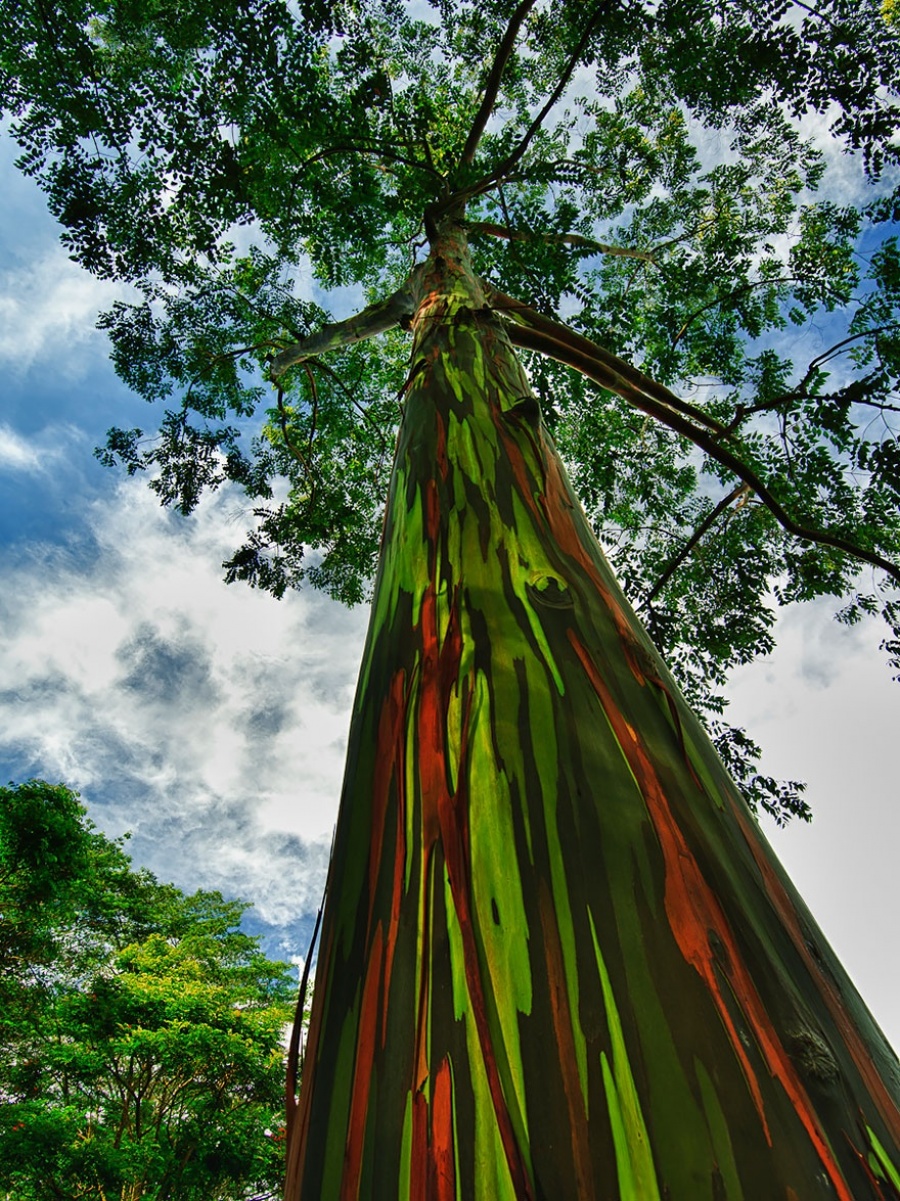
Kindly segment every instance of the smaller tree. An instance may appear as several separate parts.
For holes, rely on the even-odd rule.
[[[229,1201],[275,1190],[282,1175],[283,1032],[290,1017],[294,987],[286,964],[269,961],[239,926],[246,905],[206,890],[189,895],[133,868],[119,841],[110,841],[92,826],[76,796],[65,787],[35,781],[0,790],[0,901],[3,1008],[0,1027],[0,1194],[21,1201],[52,1199]]]

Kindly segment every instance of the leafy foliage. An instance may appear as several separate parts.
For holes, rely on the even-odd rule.
[[[230,484],[245,491],[255,520],[225,573],[280,594],[306,579],[349,603],[365,598],[376,560],[383,495],[409,367],[402,331],[304,360],[279,377],[274,403],[264,384],[273,358],[332,320],[326,307],[386,298],[410,275],[440,217],[451,213],[468,228],[477,270],[497,291],[550,315],[690,400],[681,425],[661,425],[552,358],[526,356],[545,414],[622,581],[694,704],[721,726],[720,748],[757,802],[779,814],[806,811],[796,786],[773,790],[754,768],[750,737],[720,724],[729,669],[771,649],[777,605],[824,596],[843,598],[848,621],[873,612],[887,620],[890,661],[900,670],[893,568],[900,556],[900,466],[896,422],[900,368],[897,129],[900,40],[890,10],[873,1],[827,0],[813,9],[797,0],[570,4],[380,0],[156,4],[71,0],[54,8],[19,0],[2,17],[0,92],[22,150],[20,166],[42,184],[74,257],[98,275],[132,282],[144,296],[103,316],[119,374],[142,396],[171,404],[154,435],[112,430],[103,460],[148,472],[161,500],[189,512],[204,488]],[[840,151],[858,156],[860,181],[847,189]]]
[[[119,842],[110,842],[92,826],[76,796],[64,787],[31,781],[0,790],[0,912],[3,918],[0,1084],[0,1185],[22,1201],[33,1197],[233,1199],[276,1186],[283,1169],[278,1130],[283,1084],[283,1031],[290,1018],[291,985],[285,964],[269,962],[239,926],[245,905],[206,891],[189,896],[132,867]]]

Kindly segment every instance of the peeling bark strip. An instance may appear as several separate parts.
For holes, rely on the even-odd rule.
[[[298,1115],[291,1134],[286,1196],[292,1201],[614,1201],[836,1201],[882,1201],[900,1195],[900,1067],[771,852],[620,592],[571,490],[512,349],[504,319],[491,313],[470,268],[462,230],[446,221],[414,283],[413,362],[386,519],[382,560],[353,719]]]

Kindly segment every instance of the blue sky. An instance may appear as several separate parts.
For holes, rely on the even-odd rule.
[[[310,591],[277,601],[238,585],[225,587],[219,566],[240,527],[242,501],[227,492],[207,499],[189,520],[160,510],[144,483],[101,468],[91,455],[110,425],[150,424],[154,416],[116,380],[93,319],[118,293],[88,278],[68,261],[37,190],[13,171],[11,146],[0,138],[0,638],[0,770],[5,781],[36,775],[80,789],[96,823],[112,835],[131,830],[134,859],[184,888],[213,887],[255,903],[255,923],[270,934],[269,949],[300,955],[319,899],[339,791],[347,724],[366,620],[363,610],[348,612]],[[767,830],[783,861],[894,1045],[900,1047],[900,969],[896,954],[896,915],[900,910],[900,803],[895,743],[900,735],[900,689],[881,662],[877,627],[847,630],[832,622],[828,606],[807,606],[782,618],[776,655],[739,673],[734,682],[731,720],[748,727],[766,749],[766,771],[808,779],[815,824]]]

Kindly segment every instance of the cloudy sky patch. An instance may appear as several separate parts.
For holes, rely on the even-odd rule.
[[[32,546],[29,560],[0,566],[0,612],[6,636],[0,646],[0,720],[7,777],[33,771],[81,789],[95,803],[98,822],[116,834],[130,827],[143,859],[165,876],[179,863],[186,874],[200,868],[207,885],[235,887],[238,880],[280,913],[297,893],[296,870],[273,872],[265,844],[287,853],[307,844],[320,849],[329,842],[338,798],[349,711],[365,625],[364,611],[349,612],[312,594],[292,595],[280,603],[242,586],[226,587],[219,569],[234,536],[234,501],[224,494],[207,499],[190,520],[161,511],[141,480],[118,480],[111,496],[90,506],[87,522],[96,552],[82,560]]]

